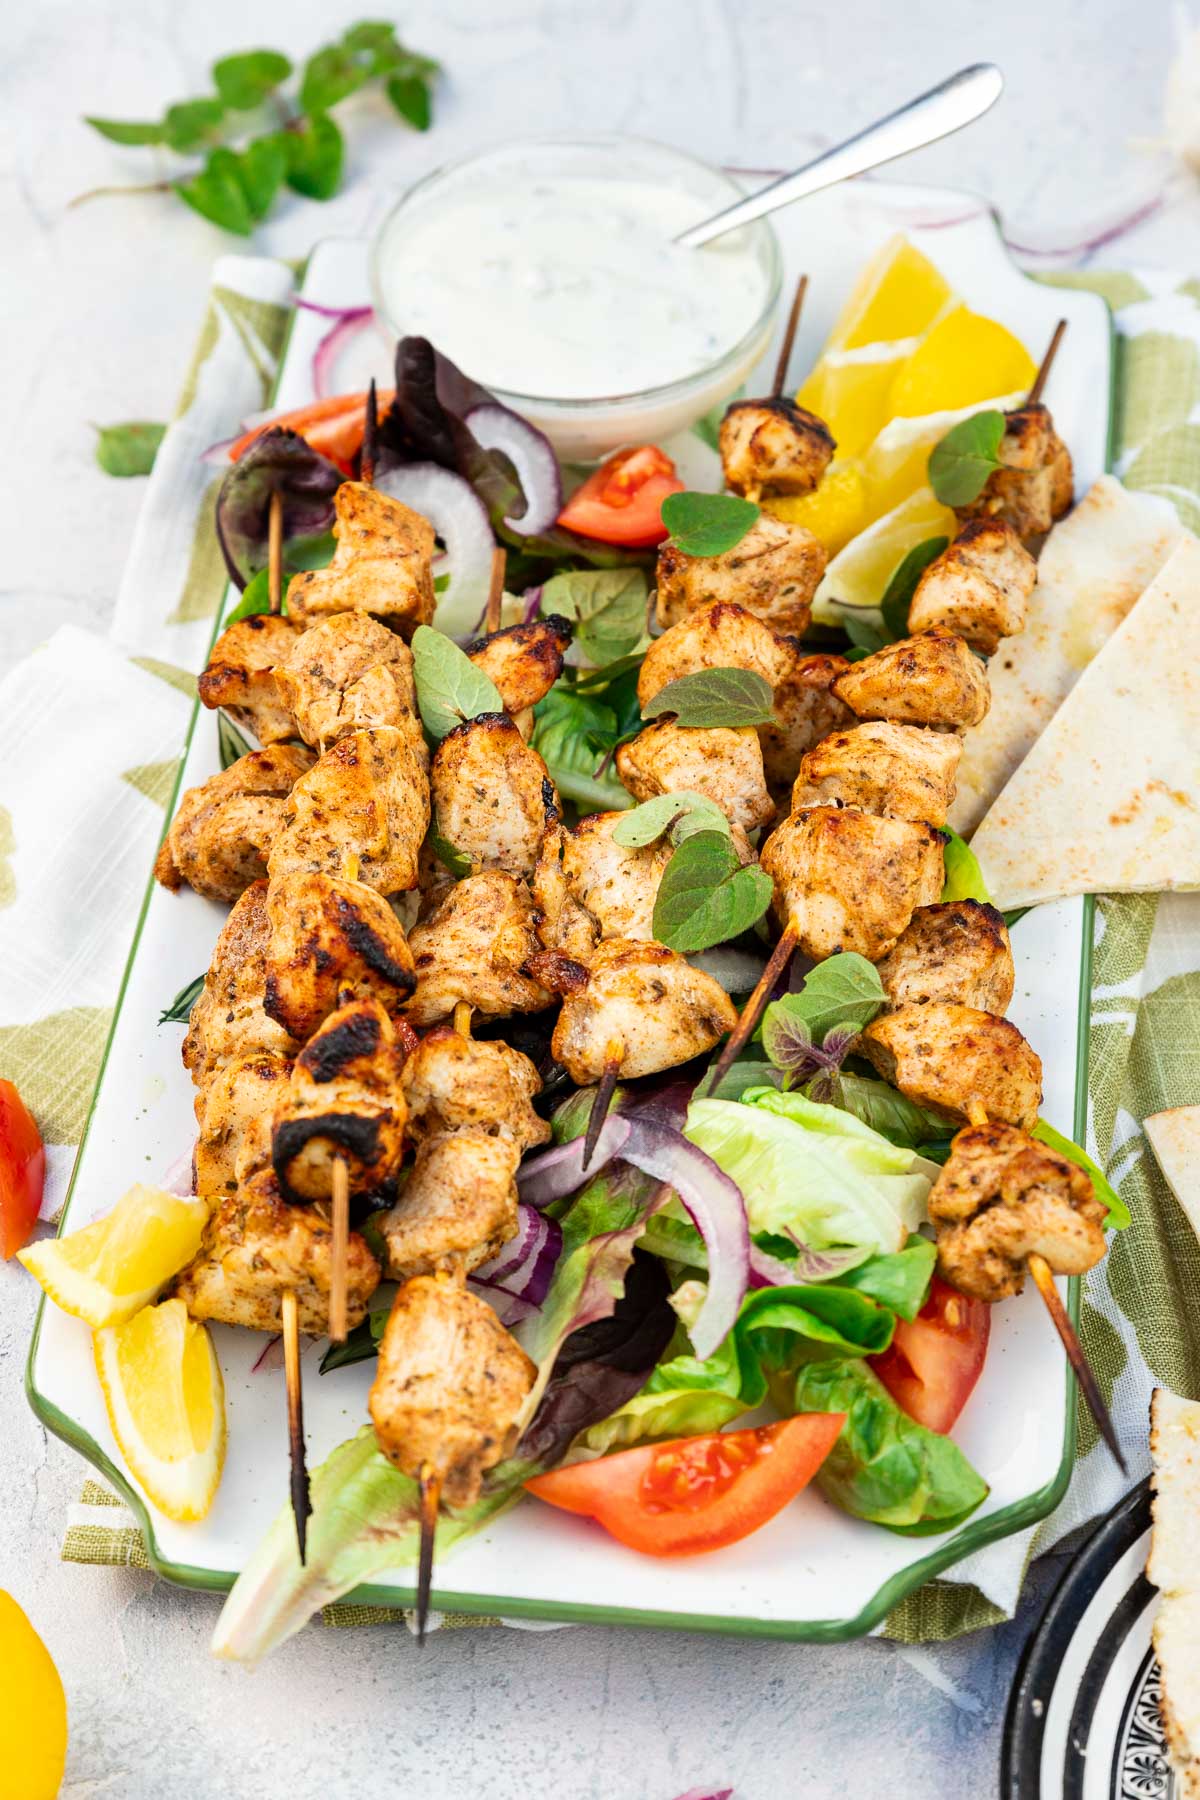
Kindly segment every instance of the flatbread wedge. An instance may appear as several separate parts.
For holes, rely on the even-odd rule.
[[[1147,1577],[1163,1594],[1153,1628],[1153,1640],[1160,1667],[1162,1716],[1180,1800],[1200,1800],[1200,1561],[1196,1548],[1200,1525],[1200,1402],[1183,1399],[1160,1387],[1152,1394],[1150,1444],[1153,1467],[1153,1527]]]
[[[1005,641],[989,666],[992,701],[988,716],[966,736],[949,823],[962,835],[969,836],[1010,779],[1090,661],[1122,621],[1185,534],[1171,509],[1162,501],[1130,491],[1108,476],[1101,478],[1049,536],[1042,552],[1027,627],[1021,635]]]
[[[1196,1235],[1200,1240],[1200,1104],[1165,1110],[1144,1119],[1143,1127],[1160,1170]]]
[[[1190,889],[1200,886],[1200,667],[1194,651],[1200,626],[1200,542],[1189,536],[1180,543],[1151,585],[1086,668],[971,840],[994,904],[1004,910],[1076,894]]]

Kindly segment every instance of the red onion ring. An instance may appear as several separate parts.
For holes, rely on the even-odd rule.
[[[163,1191],[184,1198],[194,1197],[196,1192],[194,1166],[195,1144],[174,1159],[158,1184]]]
[[[331,327],[320,339],[312,359],[312,369],[314,396],[317,401],[328,398],[336,391],[332,382],[332,373],[338,357],[345,343],[374,320],[374,309],[370,306],[336,308],[319,304],[297,296],[294,301],[296,307],[333,320]]]
[[[509,1241],[498,1255],[473,1272],[472,1280],[516,1298],[535,1308],[544,1300],[562,1247],[562,1232],[559,1224],[527,1204],[518,1207],[518,1229],[515,1238]]]
[[[532,1207],[540,1208],[575,1192],[584,1181],[600,1173],[605,1166],[621,1153],[631,1131],[630,1119],[621,1113],[610,1113],[602,1125],[593,1156],[585,1173],[583,1168],[584,1136],[579,1137],[545,1152],[522,1167],[517,1176],[518,1190],[522,1200]]]
[[[430,461],[397,465],[377,475],[375,485],[380,491],[416,510],[429,520],[445,547],[450,583],[438,598],[434,624],[449,636],[467,636],[486,606],[495,544],[486,509],[470,484],[461,476]]]
[[[464,424],[483,449],[501,451],[512,463],[525,500],[525,511],[518,516],[506,515],[506,523],[512,531],[521,535],[536,535],[549,530],[556,522],[563,505],[561,470],[551,444],[544,434],[522,417],[500,403],[495,401],[475,406],[465,414]]]

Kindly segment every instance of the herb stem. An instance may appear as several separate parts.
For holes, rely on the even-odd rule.
[[[165,179],[159,181],[141,184],[101,186],[83,192],[73,197],[67,204],[68,211],[97,198],[133,194],[156,193],[169,193],[174,183]]]

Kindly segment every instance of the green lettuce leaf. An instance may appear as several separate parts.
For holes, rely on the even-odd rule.
[[[1099,1167],[1084,1150],[1060,1133],[1044,1119],[1039,1119],[1031,1135],[1080,1167],[1090,1176],[1097,1199],[1108,1208],[1104,1223],[1105,1229],[1124,1229],[1132,1223],[1131,1215],[1124,1201]]]

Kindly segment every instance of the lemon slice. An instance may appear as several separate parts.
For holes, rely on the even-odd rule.
[[[840,460],[856,457],[866,448],[891,417],[891,395],[898,374],[917,347],[919,339],[872,344],[853,351],[833,351],[823,356],[796,395],[797,403],[818,415],[828,426],[835,439]]]
[[[830,625],[844,624],[844,616],[834,604],[835,600],[861,608],[878,607],[892,573],[909,550],[929,538],[941,535],[952,538],[957,527],[954,512],[938,502],[929,488],[922,488],[854,538],[829,564],[813,599],[813,620]]]
[[[994,394],[1030,388],[1037,369],[1025,346],[998,321],[976,314],[960,303],[934,325],[900,371],[891,390],[891,415],[915,416],[976,405]]]
[[[849,350],[883,341],[916,337],[927,331],[955,299],[954,292],[934,264],[906,238],[898,234],[886,242],[864,268],[830,335],[826,350]]]
[[[4,1690],[0,1705],[0,1767],[3,1771],[3,1791],[24,1800],[53,1800],[59,1792],[64,1771],[67,1743],[67,1713],[63,1686],[52,1658],[22,1609],[10,1595],[0,1589],[0,1667],[4,1672]]]
[[[220,1481],[226,1442],[223,1380],[207,1328],[189,1318],[183,1300],[175,1299],[143,1308],[132,1320],[94,1333],[96,1365],[114,1435],[129,1467],[153,1503],[170,1518],[182,1522],[198,1520],[208,1512]]]
[[[1020,404],[1025,394],[1023,389],[960,408],[914,417],[896,417],[884,426],[861,461],[864,486],[864,525],[881,517],[927,483],[928,457],[935,446],[952,426],[974,413],[983,410],[1009,411]]]
[[[831,556],[842,549],[867,523],[866,496],[861,468],[856,462],[831,464],[815,491],[805,495],[765,497],[762,503],[764,510],[786,523],[800,525],[813,533]]]
[[[148,1186],[134,1185],[105,1218],[58,1239],[48,1239],[21,1250],[20,1259],[59,1308],[98,1329],[129,1320],[158,1295],[167,1282],[197,1255],[209,1207],[204,1200],[182,1198]]]

